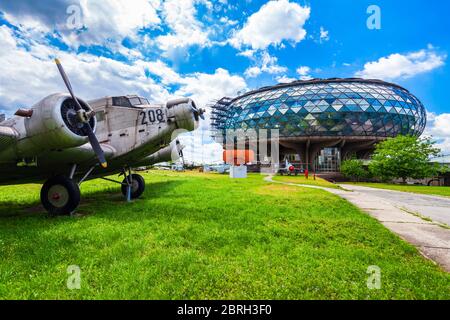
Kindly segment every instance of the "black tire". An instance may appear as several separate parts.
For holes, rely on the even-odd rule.
[[[136,199],[138,198],[142,195],[145,190],[145,181],[143,177],[137,174],[132,174],[132,184],[131,195],[131,199]],[[121,187],[122,194],[126,197],[127,197],[127,179],[125,178],[122,183],[123,183]]]
[[[55,176],[44,183],[44,184],[41,190],[41,203],[51,216],[64,215],[70,215],[79,205],[81,197],[79,186],[72,180],[63,176]]]
[[[440,185],[440,180],[438,179],[432,179],[434,180],[430,180],[428,183],[428,186],[436,186],[434,183],[437,183],[437,186],[441,186]]]

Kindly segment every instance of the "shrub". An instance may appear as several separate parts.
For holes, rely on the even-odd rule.
[[[362,161],[357,159],[352,159],[350,160],[346,160],[342,162],[341,167],[341,172],[345,177],[349,178],[353,181],[360,181],[361,179],[365,179],[369,178],[369,174],[368,170],[365,169]]]
[[[405,183],[407,178],[420,179],[437,175],[438,166],[429,162],[430,157],[435,156],[441,151],[433,146],[434,142],[429,139],[423,139],[413,136],[398,136],[395,138],[391,138],[378,144],[371,161],[369,168],[372,174],[386,181],[399,178]]]

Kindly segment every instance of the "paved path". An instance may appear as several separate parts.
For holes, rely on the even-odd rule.
[[[272,176],[268,176],[264,179],[269,182],[318,189],[322,189],[337,195],[347,200],[357,206],[370,215],[380,221],[383,225],[402,238],[418,248],[423,255],[441,265],[444,270],[450,273],[450,230],[438,225],[447,221],[450,209],[448,205],[447,199],[433,196],[424,196],[394,191],[355,186],[342,186],[351,191],[306,185],[274,181]],[[411,213],[416,212],[421,215],[437,220],[427,221]]]
[[[450,227],[450,198],[412,193],[366,187],[354,185],[341,185],[343,188],[365,194],[378,197],[401,209],[429,218],[436,222],[443,223]]]

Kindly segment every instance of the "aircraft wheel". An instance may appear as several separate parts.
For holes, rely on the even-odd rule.
[[[137,174],[132,174],[131,177],[132,177],[131,194],[131,199],[136,199],[140,197],[143,193],[145,189],[145,181],[143,177]],[[128,183],[127,178],[125,178],[122,183],[123,183],[121,189],[122,193],[126,198],[127,194],[127,186],[126,184]]]
[[[72,180],[63,176],[56,176],[46,181],[41,190],[41,203],[51,216],[60,215],[68,215],[74,211],[78,207],[81,198],[79,186]]]

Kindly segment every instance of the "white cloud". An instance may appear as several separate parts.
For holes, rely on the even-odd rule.
[[[276,81],[279,83],[290,83],[297,80],[296,78],[291,78],[285,75],[281,76],[276,77]]]
[[[50,3],[46,1],[38,1],[25,0],[21,1],[9,1],[0,3],[0,10],[4,11],[6,19],[15,25],[20,27],[22,31],[38,33],[52,33],[57,30],[61,35],[63,42],[76,49],[79,45],[107,45],[120,43],[125,37],[135,34],[140,28],[156,26],[161,22],[157,12],[160,2],[159,0],[133,0],[132,6],[128,0],[112,0],[108,1],[98,0],[84,0],[77,2],[69,0],[55,0]],[[77,24],[77,30],[73,30],[68,22],[74,16],[72,11],[66,11],[72,4],[81,9],[80,20]]]
[[[76,2],[69,0],[55,0],[51,4],[43,1],[24,0],[20,2],[0,3],[0,10],[4,12],[7,20],[20,28],[22,32],[32,34],[31,38],[42,38],[46,35],[58,37],[70,47],[76,49],[81,45],[89,46],[94,45],[104,46],[115,52],[121,53],[130,59],[142,58],[140,51],[127,49],[122,44],[122,40],[128,38],[139,45],[146,45],[153,50],[163,51],[165,56],[173,58],[178,54],[183,54],[186,48],[196,45],[201,46],[208,46],[213,44],[209,38],[210,30],[196,18],[198,5],[204,5],[207,9],[212,7],[212,3],[207,0],[133,0],[131,5],[129,0],[83,0]],[[67,22],[71,21],[74,16],[73,11],[65,12],[71,6],[79,7],[81,14],[81,18],[76,28],[70,27]],[[143,28],[164,30],[162,35],[152,38],[145,36],[138,35],[138,31]],[[227,20],[227,25],[232,26],[235,21]]]
[[[430,44],[427,49],[409,53],[404,55],[397,53],[381,58],[377,61],[365,63],[363,70],[355,73],[356,77],[369,78],[373,78],[385,80],[390,80],[413,77],[417,75],[431,71],[444,65],[446,59],[446,55],[437,53],[433,47]]]
[[[235,75],[231,75],[228,70],[218,68],[213,74],[199,73],[195,73],[182,79],[181,81],[182,87],[174,93],[175,95],[182,96],[191,96],[199,105],[203,107],[214,99],[219,99],[225,96],[235,96],[240,91],[247,90],[247,85],[245,81],[242,77]]]
[[[136,61],[135,64],[142,66],[147,71],[154,75],[155,75],[161,79],[161,83],[165,85],[172,84],[181,83],[182,77],[176,72],[166,64],[160,60],[158,60],[153,62],[140,61]]]
[[[310,67],[306,66],[300,66],[296,71],[299,75],[304,76],[308,74],[311,70]]]
[[[446,113],[438,114],[431,112],[427,112],[427,126],[425,131],[424,136],[432,137],[436,142],[436,147],[440,148],[443,154],[450,154],[450,113]]]
[[[310,75],[311,69],[311,68],[307,66],[300,66],[296,71],[298,75],[299,75],[301,80],[310,80],[314,78]]]
[[[164,21],[171,30],[171,32],[165,35],[158,36],[155,40],[157,47],[165,52],[169,52],[181,48],[186,48],[193,45],[206,46],[210,44],[208,36],[208,31],[205,31],[205,26],[196,18],[197,12],[195,5],[195,3],[201,2],[208,5],[209,2],[194,0],[167,0],[163,2],[162,9],[162,14]]]
[[[271,45],[279,46],[285,41],[290,41],[295,44],[301,41],[305,38],[306,34],[304,27],[305,22],[310,18],[310,7],[303,7],[296,3],[289,2],[288,0],[280,0],[278,1],[270,1],[262,6],[259,11],[250,16],[242,29],[236,32],[230,42],[234,47],[239,48],[243,46],[248,46],[254,49],[266,49]]]
[[[262,72],[261,68],[256,66],[254,67],[250,67],[246,69],[244,73],[247,78],[254,78],[260,75]]]
[[[90,44],[101,43],[107,39],[120,40],[124,38],[128,35],[134,33],[141,28],[151,26],[156,26],[161,22],[156,11],[159,5],[159,1],[137,0],[133,0],[133,5],[127,0],[116,0],[110,1],[96,0],[80,1],[83,14],[83,21],[88,31],[79,36],[80,40],[85,44]],[[98,14],[102,12],[105,14]]]
[[[321,42],[328,41],[330,39],[329,35],[329,31],[325,30],[324,27],[320,27],[320,40]]]
[[[32,41],[28,42],[28,49],[22,48],[13,36],[12,31],[3,25],[0,29],[0,45],[3,49],[0,53],[0,71],[2,82],[0,88],[0,105],[8,106],[10,112],[20,106],[30,106],[51,93],[67,91],[58,73],[52,58],[58,56],[61,60],[71,80],[77,95],[85,99],[97,98],[102,96],[138,93],[158,101],[164,100],[170,95],[164,88],[146,76],[143,68],[136,64],[129,65],[125,63],[102,57],[98,57],[87,54],[74,55],[54,48],[45,46]]]
[[[221,68],[216,69],[214,73],[209,74],[199,72],[182,76],[176,72],[165,63],[159,60],[154,62],[138,61],[134,63],[153,75],[157,76],[161,79],[161,83],[165,85],[177,85],[181,87],[172,94],[176,97],[186,96],[193,98],[200,107],[204,107],[210,102],[216,99],[219,99],[225,96],[235,96],[240,91],[247,90],[247,85],[244,79],[240,76],[230,74],[228,70]]]
[[[450,113],[442,113],[444,114],[435,115],[430,117],[431,132],[432,133],[437,136],[445,137],[449,137],[450,139]]]
[[[254,58],[254,56],[256,52],[257,51],[253,50],[249,49],[250,50],[246,50],[238,53],[237,55],[239,56],[243,56],[249,58]]]
[[[190,96],[197,100],[198,104],[203,106],[212,99],[220,98],[226,95],[234,95],[239,91],[247,88],[245,81],[242,77],[230,74],[227,70],[219,68],[213,74],[197,73],[185,76],[180,75],[160,60],[151,62],[140,60],[128,63],[88,54],[76,54],[61,51],[56,48],[43,45],[31,40],[27,40],[26,50],[13,35],[13,31],[5,26],[0,26],[0,58],[2,62],[0,66],[1,81],[0,90],[0,105],[9,107],[9,113],[20,106],[30,106],[51,93],[67,92],[52,59],[56,56],[60,58],[71,80],[77,95],[85,99],[91,99],[111,95],[131,94],[136,93],[147,97],[154,101],[163,102],[173,96]],[[162,85],[176,84],[180,87],[175,93],[171,94]],[[161,83],[156,82],[152,77],[146,77],[146,71],[161,78]]]
[[[258,60],[258,66],[249,67],[244,73],[245,76],[249,78],[253,78],[258,76],[263,73],[276,74],[282,73],[287,71],[286,67],[278,65],[278,58],[271,56],[268,52],[264,51],[259,57],[253,59]]]
[[[227,17],[221,17],[219,21],[224,24],[232,26],[238,25],[236,24],[240,23],[236,20],[232,20]]]

